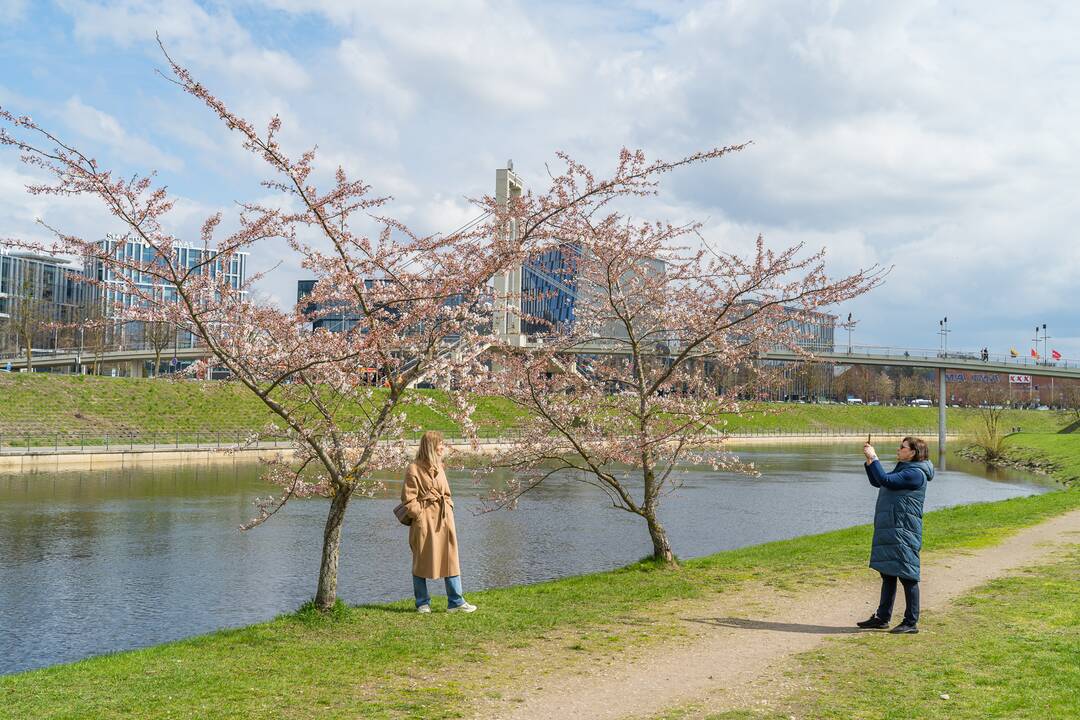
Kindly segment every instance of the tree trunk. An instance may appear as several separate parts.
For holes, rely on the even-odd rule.
[[[666,531],[653,513],[649,513],[646,517],[649,531],[653,544],[653,559],[670,565],[675,563],[674,557],[671,548]]]
[[[324,531],[324,542],[315,604],[318,609],[324,611],[330,610],[336,602],[336,592],[338,573],[341,531],[351,491],[339,488],[332,499]]]
[[[26,349],[26,368],[27,372],[32,372],[32,350],[31,345],[27,342]]]

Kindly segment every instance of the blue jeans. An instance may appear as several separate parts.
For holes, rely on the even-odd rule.
[[[905,578],[898,578],[904,589],[906,605],[904,616],[904,621],[910,624],[917,624],[920,613],[920,595],[918,581]],[[880,597],[880,604],[876,614],[880,619],[888,621],[891,617],[896,594],[897,576],[881,574],[882,580],[882,585]]]
[[[460,576],[444,577],[444,582],[446,593],[448,600],[448,607],[458,607],[464,604],[465,600],[462,595],[462,589]],[[417,608],[426,605],[430,605],[430,597],[427,584],[427,579],[413,575],[413,588]]]

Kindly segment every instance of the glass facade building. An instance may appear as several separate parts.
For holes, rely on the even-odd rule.
[[[560,329],[570,327],[575,319],[575,306],[578,298],[577,259],[581,251],[580,246],[571,242],[531,257],[522,265],[521,284],[521,323],[522,333],[530,337],[558,333]]]
[[[78,269],[63,259],[48,255],[23,251],[9,252],[0,250],[0,322],[7,324],[20,322],[24,311],[32,316],[32,324],[42,326],[49,324],[70,324],[78,318],[86,291],[84,283],[80,282]],[[58,330],[39,327],[33,342],[34,347],[54,347]],[[8,345],[12,338],[5,337],[2,341]]]
[[[94,287],[92,300],[101,303],[103,314],[107,319],[116,317],[118,306],[130,307],[139,301],[137,297],[126,291],[129,281],[148,294],[156,293],[165,300],[175,300],[176,289],[162,284],[146,273],[132,269],[115,268],[91,257],[85,268],[84,273],[99,283]],[[179,267],[193,269],[206,262],[201,272],[209,272],[211,277],[224,278],[230,288],[240,290],[246,279],[248,253],[237,253],[227,260],[214,258],[215,254],[213,250],[178,245],[174,250],[174,258]],[[156,251],[144,243],[129,240],[122,243],[111,238],[97,242],[100,248],[108,250],[117,260],[149,263],[155,259]],[[124,344],[143,342],[142,322],[130,321],[117,324],[114,331],[118,336],[113,338],[113,342]],[[178,341],[183,346],[190,346],[193,340],[188,333],[182,333]]]

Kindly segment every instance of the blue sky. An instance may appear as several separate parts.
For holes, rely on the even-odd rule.
[[[856,343],[937,348],[938,319],[949,315],[953,347],[1025,350],[1035,325],[1046,322],[1057,349],[1080,360],[1080,320],[1075,309],[1080,246],[1073,237],[1080,209],[1073,196],[1080,180],[1079,11],[1074,3],[948,2],[570,2],[334,2],[322,0],[119,2],[0,0],[0,106],[32,115],[120,171],[155,170],[181,200],[174,218],[179,233],[192,233],[207,214],[262,195],[260,167],[207,112],[154,73],[163,63],[153,33],[209,87],[258,125],[280,112],[286,146],[296,152],[316,144],[329,169],[339,163],[395,199],[391,211],[421,231],[453,230],[475,214],[465,198],[492,190],[495,169],[511,157],[526,180],[538,187],[555,152],[562,149],[603,171],[624,144],[667,159],[716,145],[755,141],[743,154],[669,178],[660,196],[634,208],[642,217],[705,221],[708,240],[729,249],[748,249],[759,231],[777,247],[797,242],[828,249],[830,266],[839,274],[876,262],[896,268],[884,287],[835,311],[860,317]],[[32,176],[9,154],[0,154],[0,236],[43,237],[35,217],[92,236],[109,231],[110,220],[85,201],[30,199],[20,189]],[[268,248],[252,265],[274,269],[261,288],[268,298],[289,301],[302,272],[282,248]]]

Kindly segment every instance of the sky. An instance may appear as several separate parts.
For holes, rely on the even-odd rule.
[[[631,208],[638,218],[700,222],[711,246],[749,252],[759,232],[773,248],[804,242],[808,252],[826,248],[829,271],[837,276],[876,264],[892,268],[884,286],[831,311],[855,317],[854,344],[915,348],[939,348],[939,320],[949,318],[949,349],[1029,352],[1035,326],[1048,325],[1049,346],[1080,361],[1080,313],[1076,312],[1080,246],[1072,236],[1080,216],[1080,42],[1080,4],[1069,2],[882,2],[734,0],[719,2],[458,0],[450,2],[304,0],[120,2],[0,0],[0,107],[33,117],[121,173],[155,171],[179,200],[171,219],[178,234],[197,240],[203,217],[267,195],[259,183],[268,173],[207,110],[157,74],[165,65],[154,35],[216,95],[261,128],[276,113],[283,119],[282,144],[294,154],[317,145],[319,166],[330,170],[339,165],[393,199],[387,211],[420,232],[452,231],[478,214],[467,199],[494,191],[494,171],[510,160],[529,186],[540,190],[557,151],[565,151],[600,173],[613,169],[620,147],[641,148],[649,157],[671,159],[712,147],[753,141],[746,151],[665,177],[660,194]],[[28,197],[23,188],[35,176],[10,151],[0,153],[0,237],[47,240],[37,219],[90,238],[118,229],[90,199]],[[251,259],[252,270],[271,270],[258,289],[270,302],[291,303],[304,272],[285,247],[268,247]]]

